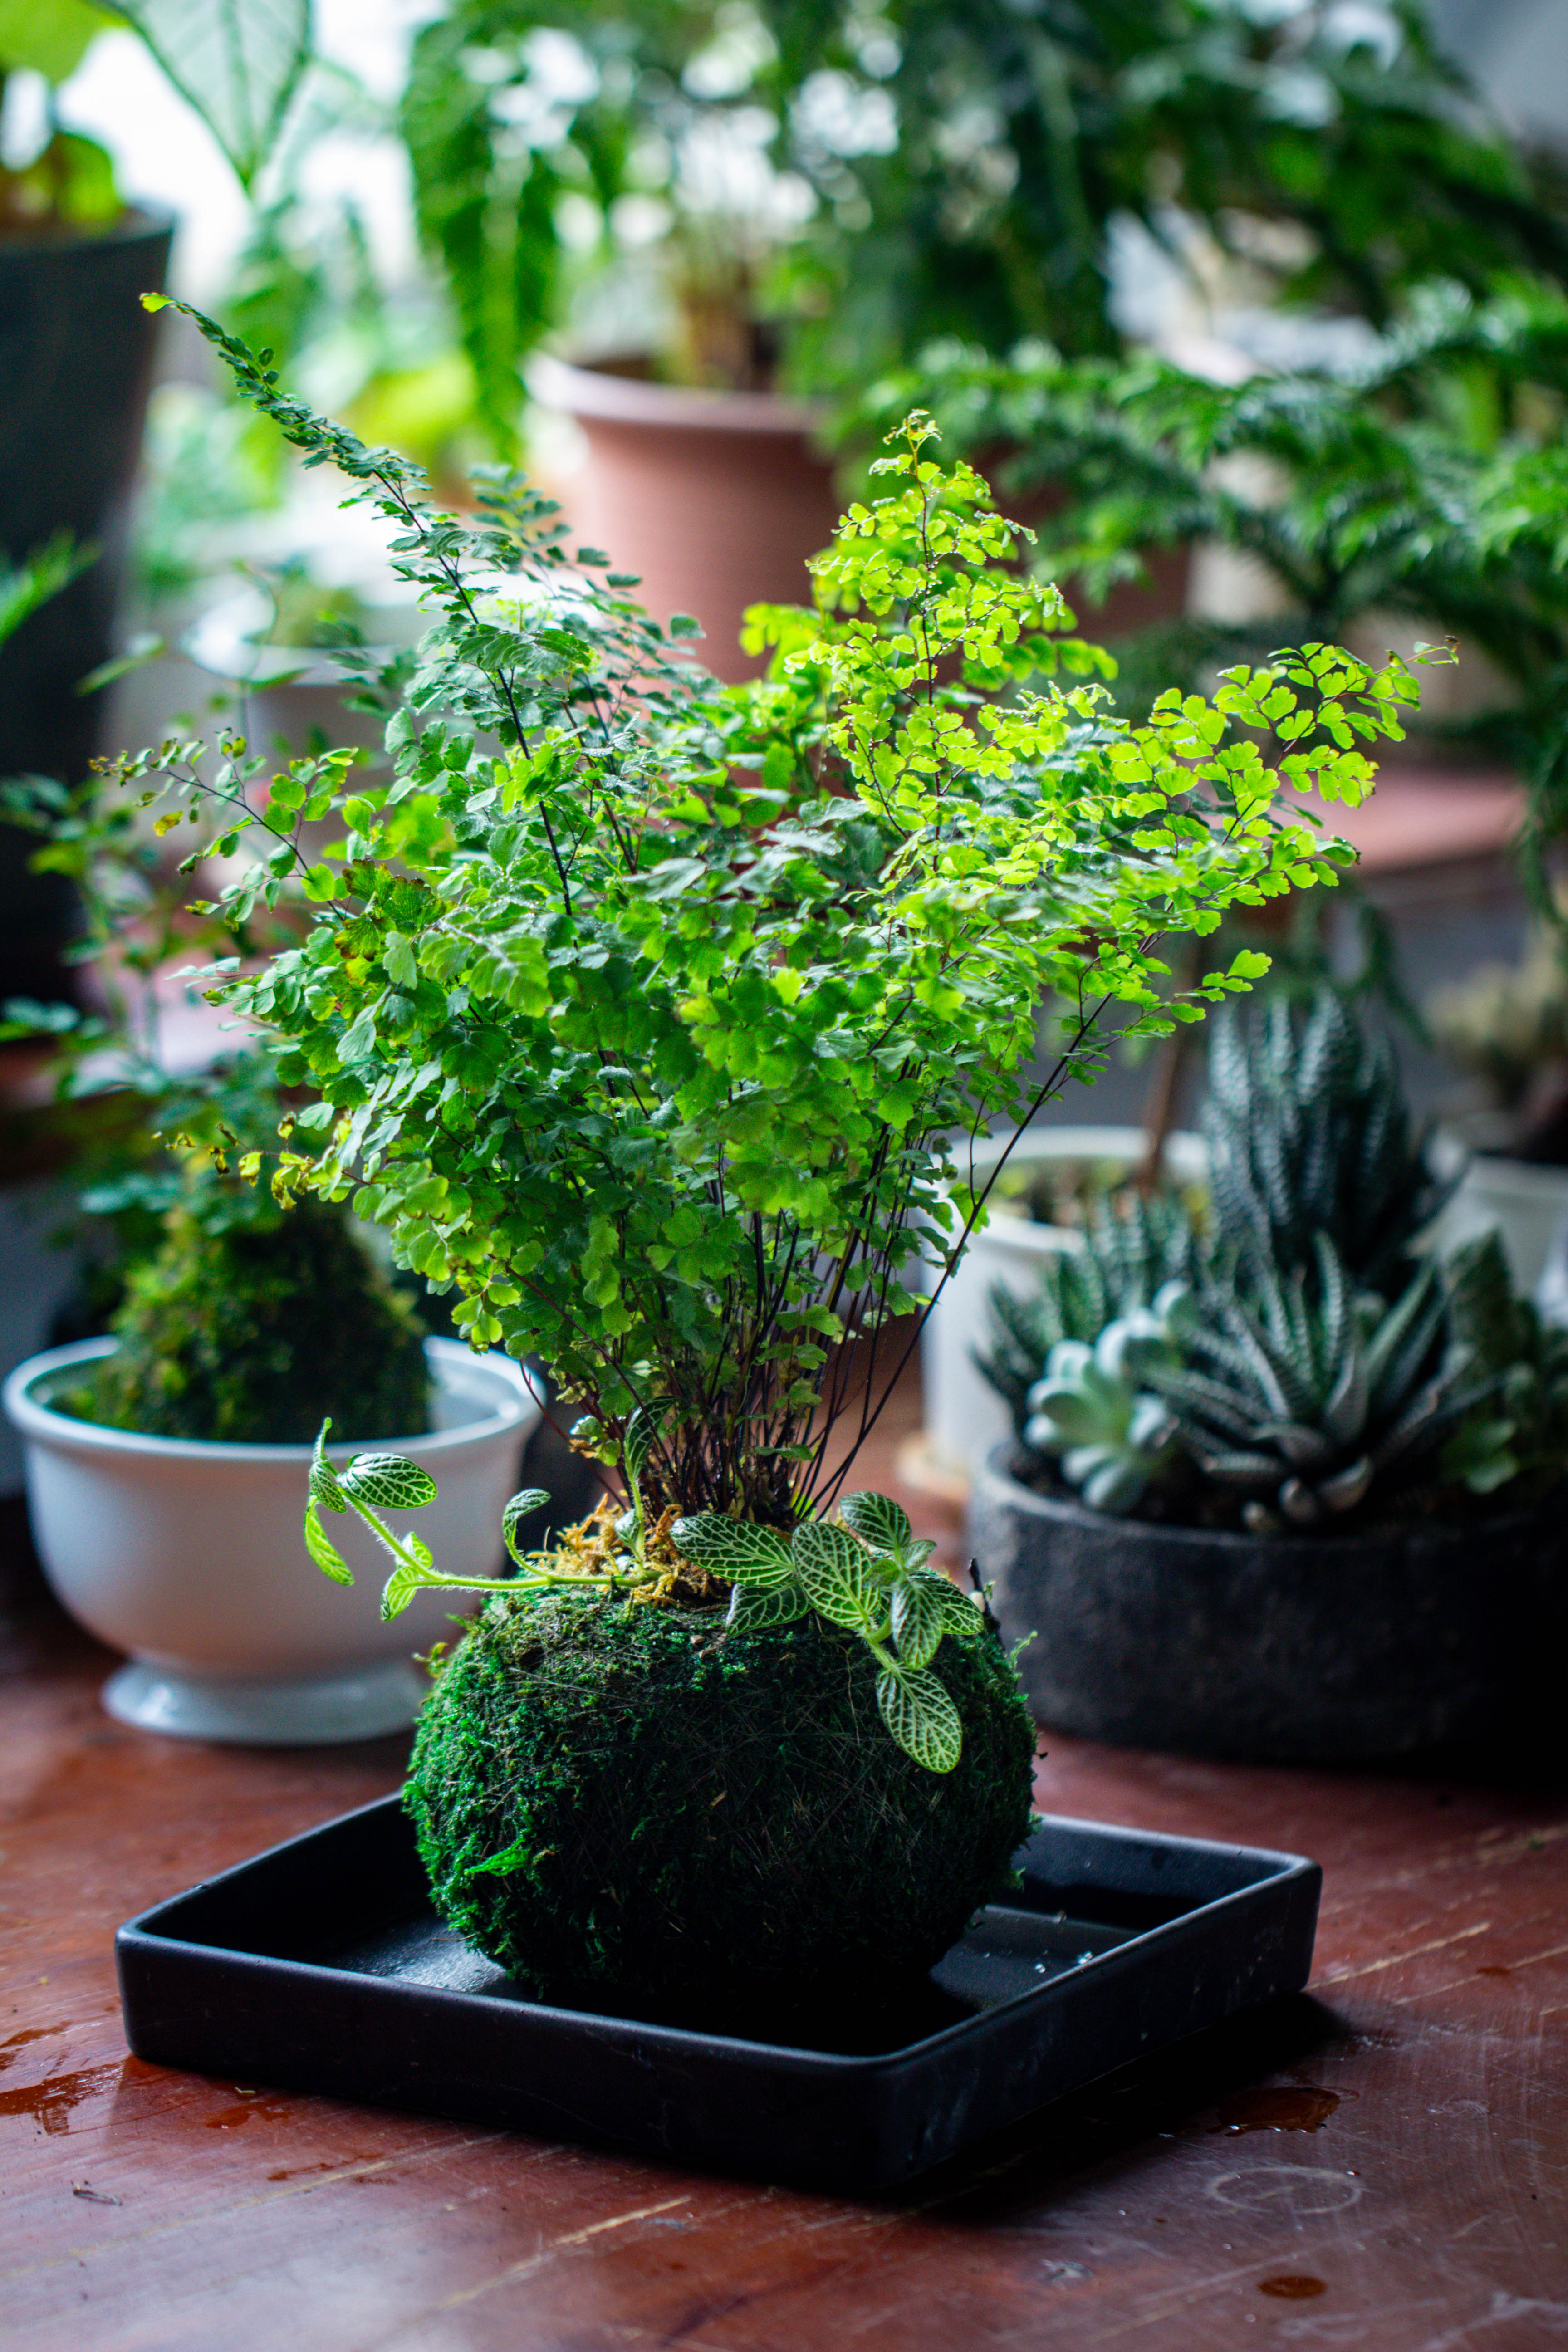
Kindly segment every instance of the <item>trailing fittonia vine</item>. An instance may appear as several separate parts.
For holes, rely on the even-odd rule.
[[[281,1035],[280,1080],[320,1097],[295,1123],[279,1183],[347,1198],[389,1232],[398,1261],[460,1294],[457,1319],[476,1345],[541,1353],[582,1411],[578,1440],[624,1469],[637,1540],[683,1543],[754,1611],[771,1592],[858,1626],[885,1657],[893,1730],[935,1758],[943,1743],[915,1728],[935,1627],[929,1575],[889,1505],[836,1501],[897,1376],[889,1324],[920,1307],[916,1260],[935,1245],[949,1272],[984,1204],[962,1223],[948,1193],[974,1139],[1101,1066],[1100,1014],[1115,1006],[1123,1034],[1162,1034],[1258,975],[1256,954],[1163,998],[1164,936],[1214,931],[1226,908],[1330,879],[1352,856],[1281,793],[1359,802],[1375,773],[1362,744],[1397,735],[1416,686],[1397,658],[1377,671],[1326,646],[1227,674],[1212,698],[1163,695],[1142,726],[1116,719],[1059,595],[1015,564],[1019,537],[970,467],[934,463],[928,420],[910,417],[879,466],[877,503],[852,506],[816,569],[816,611],[757,610],[751,642],[774,657],[764,681],[725,689],[703,677],[636,604],[595,551],[571,550],[552,505],[499,469],[480,478],[477,524],[430,509],[418,469],[309,413],[247,350],[197,316],[246,394],[314,465],[333,464],[393,525],[392,562],[435,613],[386,732],[391,775],[371,782],[316,762],[271,778],[235,742],[210,773],[200,744],[174,743],[121,763],[121,774],[197,811],[216,790],[222,848],[258,824],[268,847],[222,902],[236,926],[289,890],[309,918],[300,946],[220,982],[221,1001]],[[1038,1004],[1066,1005],[1044,1076],[1035,1062]],[[333,817],[342,835],[318,852],[302,831]]]
[[[772,1527],[710,1513],[678,1518],[662,1529],[667,1551],[731,1588],[725,1628],[743,1631],[794,1623],[813,1612],[861,1636],[878,1664],[877,1702],[893,1737],[916,1760],[934,1771],[952,1770],[962,1753],[962,1726],[952,1698],[929,1666],[946,1633],[975,1637],[984,1622],[952,1581],[929,1565],[934,1545],[914,1538],[907,1514],[888,1497],[864,1492],[841,1498],[838,1524],[802,1518],[788,1537]],[[509,1579],[458,1578],[437,1570],[428,1547],[414,1532],[399,1537],[380,1514],[386,1508],[406,1510],[435,1501],[438,1489],[426,1469],[405,1457],[365,1454],[339,1467],[326,1459],[327,1423],[317,1441],[304,1523],[307,1548],[319,1567],[335,1581],[353,1584],[353,1574],[321,1527],[321,1511],[357,1514],[394,1560],[382,1599],[382,1618],[395,1620],[422,1589],[458,1589],[519,1595],[571,1585],[625,1594],[632,1601],[658,1597],[661,1570],[642,1495],[639,1473],[646,1455],[646,1423],[634,1414],[621,1465],[633,1502],[613,1525],[597,1559],[520,1551],[518,1525],[551,1499],[543,1489],[524,1489],[509,1500],[502,1517],[503,1541],[518,1572]]]

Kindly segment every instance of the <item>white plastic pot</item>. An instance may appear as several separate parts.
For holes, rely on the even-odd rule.
[[[1014,1213],[993,1196],[988,1224],[973,1237],[929,1317],[921,1338],[926,1449],[931,1471],[949,1479],[964,1477],[1013,1434],[1008,1408],[973,1360],[992,1343],[988,1297],[998,1282],[1017,1297],[1034,1295],[1045,1261],[1080,1245],[1075,1231]],[[1119,1126],[1052,1126],[1024,1131],[1007,1156],[1008,1168],[1020,1170],[1066,1162],[1108,1162],[1123,1171],[1133,1168],[1147,1150],[1147,1137],[1141,1128]],[[1179,1183],[1200,1182],[1207,1173],[1206,1151],[1200,1137],[1179,1130],[1166,1138],[1164,1168]],[[977,1148],[973,1160],[977,1182],[984,1183],[1006,1151],[1010,1138],[1003,1134]]]
[[[1465,1171],[1423,1246],[1443,1255],[1490,1229],[1498,1231],[1516,1285],[1526,1296],[1538,1293],[1555,1240],[1568,1215],[1568,1169],[1512,1159],[1501,1153],[1479,1151],[1468,1156],[1462,1142],[1449,1135],[1439,1135],[1435,1156],[1440,1171],[1446,1174],[1461,1162]]]
[[[380,1622],[379,1596],[391,1563],[356,1517],[330,1519],[331,1538],[356,1575],[352,1591],[328,1580],[308,1557],[300,1533],[311,1448],[170,1440],[91,1424],[50,1409],[49,1395],[119,1345],[100,1338],[33,1356],[6,1379],[0,1401],[23,1439],[33,1537],[50,1585],[64,1607],[91,1633],[132,1659],[104,1685],[103,1704],[117,1718],[156,1732],[256,1744],[349,1741],[400,1728],[413,1720],[426,1684],[411,1654],[447,1635],[465,1596],[452,1591],[423,1594],[390,1626]],[[329,1456],[341,1462],[357,1450],[395,1451],[420,1462],[437,1482],[438,1500],[417,1512],[385,1515],[398,1533],[416,1528],[445,1570],[486,1577],[501,1571],[501,1510],[518,1484],[522,1445],[542,1414],[522,1368],[500,1355],[477,1356],[458,1341],[427,1340],[437,1428],[418,1437],[334,1444]]]

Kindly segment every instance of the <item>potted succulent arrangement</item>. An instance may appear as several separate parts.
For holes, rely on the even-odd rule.
[[[324,1413],[348,1438],[395,1439],[442,1471],[444,1541],[481,1574],[502,1557],[495,1523],[541,1407],[516,1363],[480,1361],[451,1339],[430,1338],[408,1297],[392,1285],[342,1208],[319,1202],[286,1217],[259,1177],[289,1119],[267,1056],[210,1037],[196,1068],[172,1067],[159,990],[178,954],[262,947],[256,927],[184,914],[183,883],[128,798],[97,776],[73,788],[41,780],[10,786],[3,805],[79,892],[95,1011],[11,1002],[8,1034],[47,1040],[53,1057],[56,1120],[77,1123],[79,1205],[114,1246],[81,1260],[76,1338],[7,1367],[4,1408],[22,1441],[33,1536],[56,1597],[92,1633],[132,1656],[104,1686],[109,1711],[146,1729],[246,1741],[346,1740],[398,1727],[411,1720],[424,1689],[410,1652],[444,1631],[446,1612],[432,1601],[396,1630],[380,1622],[370,1598],[347,1611],[289,1573],[300,1482]],[[323,765],[301,759],[273,780],[285,797],[317,787]],[[33,1257],[57,1258],[38,1244],[70,1205],[57,1178],[52,1216],[34,1220]]]
[[[1036,1633],[1022,1670],[1044,1721],[1110,1739],[1256,1758],[1356,1759],[1498,1733],[1527,1681],[1535,1645],[1563,1614],[1564,1564],[1557,1491],[1568,1465],[1568,1341],[1517,1296],[1495,1234],[1472,1239],[1443,1262],[1419,1252],[1448,1191],[1411,1131],[1390,1055],[1363,1034],[1342,998],[1325,990],[1303,1014],[1278,997],[1249,1035],[1223,1015],[1214,1034],[1205,1118],[1210,1207],[1203,1224],[1173,1196],[1121,1215],[1103,1208],[1077,1255],[1057,1259],[1030,1303],[997,1290],[989,1375],[1015,1412],[1016,1441],[992,1454],[972,1494],[970,1540],[993,1573],[997,1613],[1009,1633]]]
[[[316,1088],[274,1180],[280,1192],[348,1200],[388,1231],[398,1261],[460,1294],[455,1319],[478,1345],[542,1352],[580,1409],[576,1440],[619,1474],[620,1496],[520,1563],[437,1675],[419,1730],[409,1794],[437,1906],[459,1931],[547,1999],[776,2017],[851,1953],[894,1974],[927,1966],[994,1885],[1027,1824],[1032,1732],[1011,1664],[976,1606],[939,1574],[893,1503],[853,1489],[855,1461],[897,1378],[922,1247],[956,1261],[984,1205],[954,1214],[947,1137],[1029,1111],[1100,1061],[1102,1012],[1161,1034],[1258,976],[1253,954],[1162,998],[1161,938],[1213,929],[1226,906],[1334,877],[1342,855],[1283,793],[1359,799],[1375,775],[1363,745],[1398,736],[1415,683],[1397,661],[1375,672],[1330,648],[1223,681],[1213,702],[1166,697],[1141,726],[1113,719],[1054,591],[1020,575],[1016,536],[971,468],[938,465],[921,418],[899,433],[874,506],[852,508],[816,569],[817,608],[752,616],[776,657],[765,682],[723,690],[676,658],[658,624],[572,563],[554,509],[516,478],[487,478],[476,528],[427,508],[418,470],[310,415],[239,343],[198,319],[247,397],[393,523],[395,561],[435,613],[388,740],[394,772],[368,788],[269,799],[273,830],[336,813],[344,829],[299,876],[313,919],[301,944],[214,982],[220,999],[280,1036],[279,1079]],[[344,1576],[331,1515],[371,1520],[430,1491],[416,1466],[318,1457],[307,1541],[329,1578]],[[481,1588],[387,1522],[389,1613],[418,1593]],[[124,780],[201,816],[208,780],[153,750],[120,763]],[[1073,1004],[1043,1080],[1026,1078],[1044,992]],[[230,887],[240,911],[275,897],[294,860],[275,851]]]

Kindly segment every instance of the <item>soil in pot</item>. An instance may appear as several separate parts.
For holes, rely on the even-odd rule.
[[[963,1718],[963,1755],[951,1774],[928,1771],[896,1746],[877,1714],[875,1664],[863,1642],[818,1620],[729,1634],[716,1609],[609,1601],[559,1591],[531,1600],[497,1598],[440,1674],[419,1724],[407,1797],[437,1906],[446,1922],[540,2000],[751,2030],[831,2004],[879,2004],[932,1965],[1002,1880],[1028,1828],[1034,1730],[1005,1651],[993,1639],[944,1641],[933,1664]]]

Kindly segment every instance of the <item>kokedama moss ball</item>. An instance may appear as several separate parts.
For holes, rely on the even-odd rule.
[[[341,1207],[308,1200],[286,1213],[267,1204],[216,1230],[187,1207],[171,1212],[167,1238],[156,1256],[132,1272],[125,1303],[112,1321],[121,1349],[75,1403],[87,1418],[156,1436],[247,1444],[309,1444],[330,1414],[335,1439],[387,1439],[420,1433],[429,1426],[428,1381],[420,1321],[356,1239]]]
[[[949,1775],[920,1766],[889,1737],[875,1704],[876,1664],[862,1641],[817,1619],[731,1635],[716,1612],[559,1592],[492,1601],[441,1673],[421,1715],[406,1798],[439,1914],[536,1999],[763,2029],[767,2017],[832,2002],[869,2005],[934,1963],[998,1886],[1028,1828],[1034,1732],[1009,1660],[990,1633],[943,1640],[933,1665],[963,1718],[963,1755]]]

